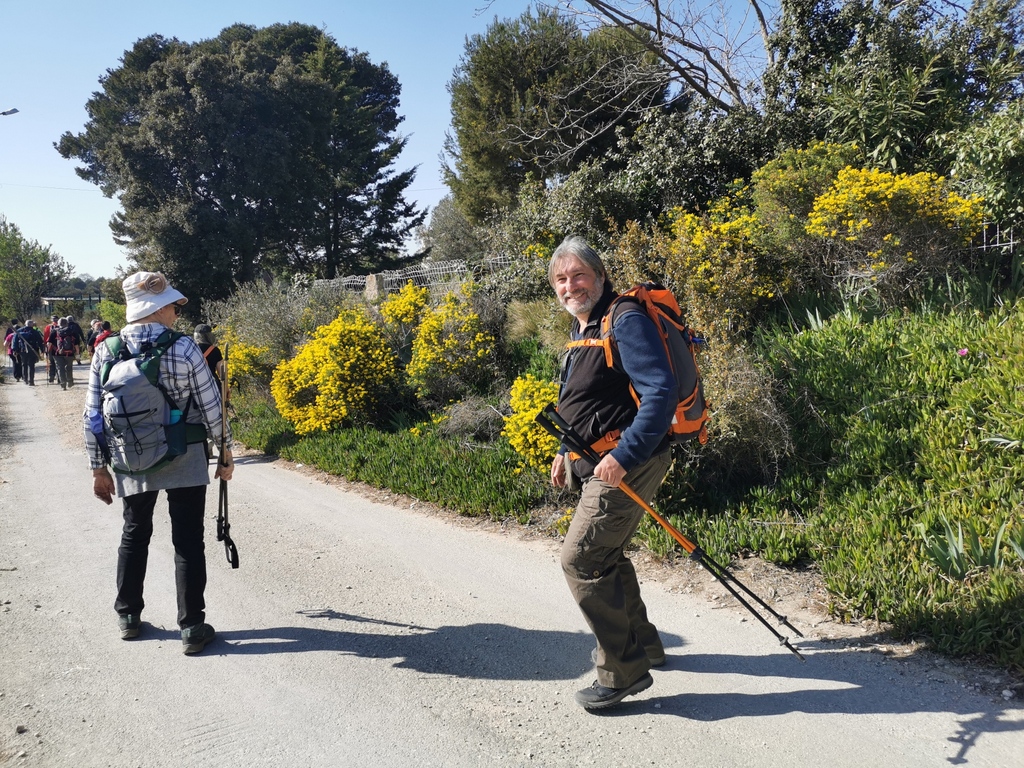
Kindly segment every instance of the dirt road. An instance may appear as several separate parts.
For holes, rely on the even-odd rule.
[[[162,501],[150,557],[142,637],[120,641],[112,605],[121,509],[92,499],[90,474],[76,435],[84,386],[63,393],[39,377],[35,389],[9,381],[0,388],[0,671],[0,765],[29,766],[492,766],[934,766],[963,764],[999,768],[1024,765],[1024,711],[1019,694],[1004,700],[998,675],[975,682],[961,668],[915,654],[887,656],[876,644],[827,641],[827,626],[806,627],[803,664],[740,612],[649,579],[643,584],[651,615],[666,637],[669,659],[650,690],[605,714],[589,714],[575,705],[571,695],[594,680],[588,657],[593,643],[560,575],[556,543],[478,528],[410,507],[409,499],[387,505],[327,484],[275,461],[242,459],[231,484],[233,534],[241,552],[241,569],[231,571],[212,533],[216,510],[216,485],[208,496],[208,618],[220,635],[199,657],[183,656],[176,625],[171,543]]]

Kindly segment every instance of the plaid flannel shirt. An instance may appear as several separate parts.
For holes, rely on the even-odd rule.
[[[222,419],[221,393],[198,346],[191,337],[183,336],[161,356],[158,380],[184,415],[190,395],[192,400],[186,419],[187,423],[202,424],[206,427],[208,437],[219,445]],[[102,390],[100,379],[102,365],[113,358],[105,342],[96,345],[91,365],[83,419],[86,445],[91,470],[106,465],[93,429],[102,425]],[[159,323],[129,324],[120,333],[121,341],[135,354],[145,342],[153,343],[167,328]],[[231,426],[227,423],[225,433],[225,448],[232,449]]]

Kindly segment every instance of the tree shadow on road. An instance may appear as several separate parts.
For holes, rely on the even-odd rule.
[[[486,623],[432,628],[328,611],[300,611],[308,618],[337,620],[363,625],[360,629],[349,631],[300,626],[218,632],[222,642],[217,651],[226,655],[330,651],[370,658],[395,659],[394,668],[412,669],[424,673],[487,680],[568,680],[577,678],[590,664],[590,653],[595,641],[590,633],[527,629],[496,623]]]

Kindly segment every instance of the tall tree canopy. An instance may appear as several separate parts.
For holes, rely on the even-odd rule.
[[[72,269],[60,256],[36,242],[25,238],[18,227],[0,216],[0,314],[9,318],[26,319],[40,306],[42,297],[49,295],[60,285],[72,276]]]
[[[572,171],[589,159],[601,156],[617,143],[616,129],[630,131],[642,113],[665,102],[668,83],[661,63],[638,43],[633,34],[613,27],[600,27],[585,35],[572,17],[562,17],[555,11],[540,8],[535,16],[530,10],[514,20],[494,21],[485,34],[467,38],[464,54],[448,86],[451,95],[452,131],[445,142],[446,181],[460,210],[474,223],[483,220],[487,215],[514,202],[518,188],[529,174],[547,180]]]
[[[397,113],[400,85],[384,64],[373,64],[365,54],[344,48],[316,27],[294,23],[261,28],[237,24],[222,31],[218,37],[192,44],[155,35],[140,40],[123,56],[121,66],[108,72],[86,106],[90,118],[81,134],[65,133],[55,146],[64,158],[80,160],[79,176],[100,186],[107,196],[119,195],[123,211],[110,222],[116,241],[128,247],[139,266],[164,269],[187,294],[207,299],[226,295],[234,281],[251,281],[262,269],[281,274],[307,272],[326,277],[370,269],[382,263],[424,216],[403,198],[416,170],[396,171],[392,167],[406,140],[394,134],[402,119]]]

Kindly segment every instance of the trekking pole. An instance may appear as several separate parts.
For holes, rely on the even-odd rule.
[[[217,529],[217,540],[224,542],[226,557],[233,570],[239,568],[239,556],[236,546],[230,536],[230,526],[228,514],[228,482],[221,477],[219,487],[219,495]],[[227,377],[221,382],[222,406],[222,423],[218,461],[220,467],[226,467],[227,463],[224,458],[226,438],[226,429],[228,417],[227,410]],[[224,353],[224,359],[226,364],[228,352],[228,344],[225,342]]]
[[[647,503],[623,481],[617,486],[655,519],[686,552],[696,562],[701,565],[725,587],[729,593],[778,639],[780,643],[804,662],[805,658],[791,645],[788,639],[780,633],[737,591],[736,586],[798,636],[803,637],[802,633],[787,620],[741,582],[731,573],[705,553],[698,545],[690,540]],[[536,420],[545,430],[565,444],[568,449],[586,459],[596,466],[601,458],[571,426],[558,414],[553,405],[549,404],[537,415]]]

